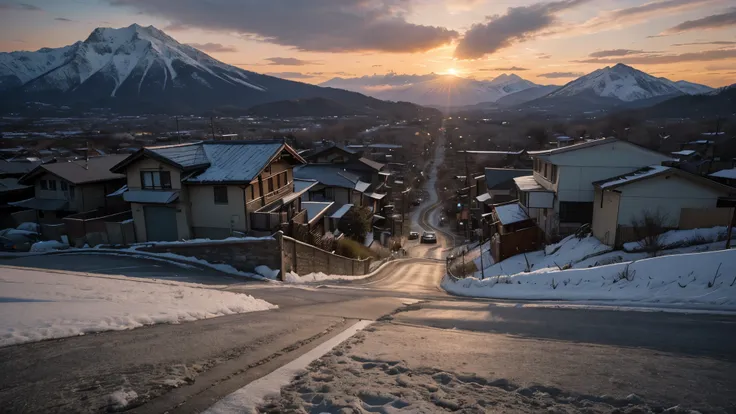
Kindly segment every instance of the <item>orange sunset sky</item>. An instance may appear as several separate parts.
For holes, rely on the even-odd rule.
[[[29,50],[67,45],[86,38],[95,27],[123,27],[134,23],[157,26],[182,43],[188,43],[225,62],[248,70],[316,84],[334,77],[356,77],[369,75],[448,73],[479,79],[488,79],[510,71],[540,84],[563,84],[583,74],[621,61],[654,75],[702,83],[715,87],[736,83],[736,0],[580,0],[542,1],[448,0],[28,0],[16,1],[0,0],[0,51]]]

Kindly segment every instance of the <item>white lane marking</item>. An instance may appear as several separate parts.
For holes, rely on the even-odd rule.
[[[230,394],[206,410],[205,414],[257,413],[257,407],[264,402],[265,398],[271,395],[278,395],[282,386],[288,385],[298,372],[306,368],[310,363],[326,354],[338,345],[374,322],[369,320],[361,320],[336,336],[321,344],[316,348],[304,354],[298,358],[267,375],[250,383],[244,387]]]

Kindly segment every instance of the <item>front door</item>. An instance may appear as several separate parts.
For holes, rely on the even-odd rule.
[[[176,215],[176,209],[168,207],[154,206],[146,206],[144,209],[145,222],[147,241],[176,241],[178,237]]]

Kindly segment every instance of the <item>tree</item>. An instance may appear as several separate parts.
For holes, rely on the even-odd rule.
[[[527,134],[530,138],[536,142],[539,147],[543,147],[549,141],[549,137],[547,132],[543,125],[537,125],[531,127],[527,130]]]
[[[644,210],[638,218],[634,218],[631,223],[633,232],[639,243],[642,250],[647,253],[653,256],[657,256],[658,252],[663,249],[661,241],[661,234],[665,232],[668,221],[668,215],[659,209],[655,211]]]
[[[367,233],[371,230],[372,224],[372,217],[373,215],[369,208],[365,207],[359,207],[355,206],[348,211],[340,220],[338,224],[338,229],[348,237],[357,241],[363,242]]]

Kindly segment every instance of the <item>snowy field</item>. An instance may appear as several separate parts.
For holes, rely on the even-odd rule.
[[[491,276],[487,274],[484,280],[474,277],[456,281],[448,277],[443,280],[442,287],[450,293],[465,296],[505,299],[597,301],[614,301],[624,303],[729,310],[736,310],[736,249],[708,252],[672,255],[593,267],[575,268],[567,270],[556,268],[545,268],[528,272],[518,270],[508,277],[501,272]],[[590,251],[590,247],[582,249],[580,257]],[[520,266],[515,261],[510,264]],[[543,265],[547,262],[539,259]]]
[[[133,329],[147,325],[191,321],[227,315],[274,309],[275,305],[248,295],[215,290],[208,286],[190,283],[124,277],[80,274],[3,268],[0,274],[0,347],[48,339],[82,335],[96,332]]]

